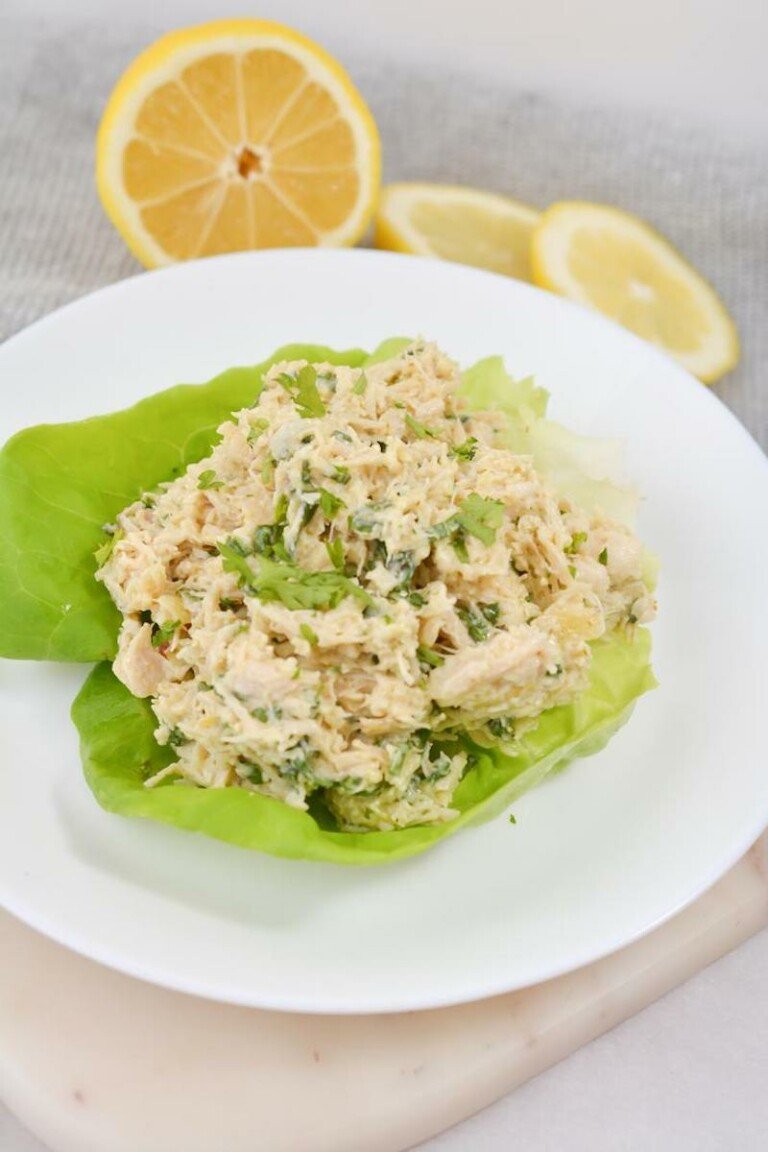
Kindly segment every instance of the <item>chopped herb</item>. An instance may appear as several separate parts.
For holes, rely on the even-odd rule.
[[[317,572],[308,572],[293,563],[279,562],[263,556],[256,558],[257,568],[253,568],[230,540],[219,545],[224,570],[236,574],[241,585],[251,594],[266,602],[280,602],[291,610],[306,609],[326,610],[337,607],[346,596],[353,596],[369,607],[373,604],[372,598],[359,584],[335,571]]]
[[[512,813],[510,813],[508,819],[510,824],[514,825],[518,824],[515,815]]]
[[[587,539],[587,533],[583,532],[574,532],[568,545],[564,549],[565,554],[574,554],[578,549]]]
[[[345,485],[349,483],[351,476],[348,467],[335,465],[332,470],[330,477],[340,484]]]
[[[152,634],[151,641],[151,646],[158,649],[169,642],[180,625],[180,620],[175,620],[156,627]]]
[[[144,507],[148,509],[151,509],[155,507],[155,497],[151,494],[145,494],[142,498],[141,502]]]
[[[346,443],[352,443],[353,441],[352,437],[347,433],[341,430],[335,430],[332,434],[333,438]]]
[[[575,565],[568,565],[568,571],[572,578],[576,578],[577,574],[577,570]]]
[[[441,666],[444,662],[444,657],[431,648],[421,645],[417,646],[417,657],[419,664],[423,671],[427,671],[431,668],[436,668]]]
[[[316,783],[311,764],[313,753],[305,737],[289,750],[293,754],[290,759],[284,762],[279,766],[278,770],[282,776],[291,781],[295,782],[301,779],[309,786]]]
[[[511,718],[492,718],[487,723],[487,727],[492,736],[498,739],[505,740],[510,740],[514,739],[514,720]]]
[[[476,642],[482,642],[488,639],[490,631],[490,625],[480,612],[473,609],[457,605],[456,611],[458,616],[464,624],[472,640]]]
[[[320,642],[316,633],[307,623],[302,623],[299,630],[302,637],[312,646],[315,646]]]
[[[396,590],[402,590],[409,585],[413,577],[416,565],[415,554],[409,550],[394,552],[386,561],[386,569],[396,578]]]
[[[500,617],[501,611],[500,604],[495,603],[478,603],[477,608],[482,615],[492,626],[496,626]]]
[[[236,611],[243,606],[242,601],[230,598],[221,598],[219,601],[219,608],[223,611]]]
[[[328,519],[332,519],[341,508],[345,507],[344,501],[339,498],[325,488],[319,488],[319,505],[322,512]]]
[[[282,493],[275,502],[273,515],[275,524],[286,523],[289,501],[287,494]]]
[[[263,784],[263,775],[261,767],[253,761],[241,756],[237,759],[239,764],[248,770],[246,773],[239,772],[238,775],[244,776],[253,784]]]
[[[217,479],[214,469],[206,469],[199,475],[197,488],[201,490],[216,489],[223,487],[223,482]]]
[[[608,564],[608,552],[607,547],[604,547],[600,553],[598,559],[600,564],[604,566]]]
[[[247,440],[249,444],[253,444],[269,426],[269,421],[262,418],[257,418],[251,422],[250,428],[247,434]]]
[[[123,538],[124,534],[123,529],[105,529],[108,533],[108,538],[95,550],[94,555],[98,568],[101,568],[110,558],[117,543]]]
[[[421,593],[416,591],[412,591],[406,597],[409,603],[416,608],[424,607],[428,602],[427,598]]]
[[[379,503],[367,503],[355,510],[349,517],[349,527],[361,535],[370,535],[381,526],[381,518],[379,514],[384,506]]]
[[[501,502],[482,497],[472,492],[468,497],[460,503],[458,512],[449,518],[430,527],[426,531],[428,536],[434,539],[452,537],[452,544],[460,560],[467,563],[468,555],[464,538],[465,534],[473,535],[486,545],[492,544],[495,540],[496,532],[503,522],[504,506]]]
[[[341,539],[337,537],[332,540],[325,541],[326,550],[333,566],[336,571],[343,572],[345,563],[343,545]]]
[[[303,504],[299,528],[301,530],[309,524],[313,518],[317,510],[318,505],[315,503],[303,502]]]
[[[263,462],[261,472],[261,478],[264,485],[268,486],[270,483],[274,474],[276,461],[269,455]]]
[[[407,425],[419,439],[424,439],[428,438],[433,439],[437,439],[437,433],[425,425],[416,420],[410,413],[406,413],[405,417],[405,421]]]
[[[465,531],[479,539],[483,543],[490,546],[495,540],[496,532],[503,522],[504,514],[504,506],[502,502],[482,497],[475,493],[471,493],[459,506],[459,512],[456,518],[458,522]]]
[[[354,385],[353,384],[352,392],[357,395],[362,395],[365,393],[367,386],[367,378],[364,372],[361,371],[360,375]]]
[[[267,723],[269,718],[268,710],[263,707],[258,707],[252,710],[251,715],[263,723]]]
[[[476,455],[478,440],[474,437],[468,437],[462,444],[452,447],[448,454],[452,457],[464,461],[472,461]]]
[[[452,540],[452,546],[457,557],[463,563],[469,563],[469,556],[466,544],[465,533],[460,529],[458,529]]]
[[[178,727],[171,729],[167,740],[167,744],[175,748],[181,747],[188,742],[188,739]]]
[[[292,398],[297,411],[302,418],[320,418],[326,414],[326,408],[320,396],[316,383],[317,376],[316,371],[312,365],[307,364],[299,370],[295,377],[283,372],[278,377],[278,381]]]

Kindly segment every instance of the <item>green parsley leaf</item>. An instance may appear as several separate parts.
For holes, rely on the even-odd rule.
[[[169,642],[175,631],[180,627],[180,620],[175,620],[156,627],[151,638],[151,645],[155,648],[159,648]]]
[[[268,710],[263,707],[258,707],[252,710],[251,715],[263,723],[267,723],[269,718]]]
[[[312,646],[316,646],[319,642],[318,636],[312,628],[307,623],[302,623],[299,630],[302,637]]]
[[[504,506],[502,502],[482,497],[475,493],[471,493],[460,505],[456,520],[466,532],[478,538],[483,544],[490,545],[495,541],[496,532],[503,522],[504,516]]]
[[[214,469],[206,469],[199,475],[197,488],[201,490],[216,489],[223,487],[223,482],[217,479]]]
[[[367,386],[367,378],[364,372],[362,370],[352,389],[352,392],[357,395],[362,395],[365,393]]]
[[[341,508],[345,507],[344,501],[339,498],[325,488],[319,488],[319,506],[324,515],[328,519],[332,519]]]
[[[337,537],[332,540],[325,541],[326,550],[333,566],[336,571],[343,572],[345,563],[343,545],[341,539]]]
[[[349,516],[349,527],[359,534],[364,535],[370,535],[382,527],[382,522],[379,514],[384,506],[380,503],[372,502],[360,506]]]
[[[450,456],[457,459],[468,462],[473,460],[476,454],[478,441],[475,437],[468,437],[462,444],[452,447],[449,452]]]
[[[415,419],[410,413],[406,413],[405,417],[405,421],[407,425],[419,439],[423,439],[428,438],[433,439],[437,439],[437,433]]]
[[[408,594],[406,598],[413,607],[420,608],[425,606],[428,602],[427,598],[421,593],[417,591],[413,591]]]
[[[600,553],[598,559],[600,564],[604,566],[608,564],[608,552],[607,547],[604,547]]]
[[[574,554],[578,549],[587,539],[587,532],[575,532],[572,536],[570,543],[563,549],[566,554]]]
[[[499,603],[478,603],[477,607],[479,611],[489,624],[496,626],[500,617],[501,611]]]
[[[257,418],[251,422],[251,425],[247,435],[247,441],[249,444],[253,444],[269,426],[269,421],[263,418]]]
[[[417,646],[417,658],[422,670],[426,671],[432,668],[440,667],[444,662],[444,657],[431,648],[421,645]]]
[[[332,470],[331,474],[331,478],[343,485],[349,483],[351,476],[349,469],[347,467],[335,465]]]
[[[458,559],[463,563],[469,563],[469,556],[467,548],[465,535],[462,529],[457,530],[451,542],[455,553]]]
[[[189,742],[188,739],[179,728],[172,728],[169,734],[167,742],[169,746],[176,748],[181,746]]]
[[[495,738],[503,740],[513,740],[515,735],[514,726],[514,720],[511,718],[492,718],[487,723],[487,727],[489,731]]]
[[[320,418],[326,414],[326,408],[320,396],[316,383],[317,376],[316,371],[312,365],[307,364],[299,370],[295,377],[283,372],[278,377],[278,381],[292,398],[297,411],[302,418]]]
[[[327,610],[337,607],[347,596],[353,596],[367,606],[373,606],[373,599],[359,584],[335,571],[309,572],[292,563],[276,561],[265,556],[255,557],[257,568],[253,567],[230,540],[220,544],[218,548],[225,571],[236,574],[241,585],[251,594],[266,602],[279,602],[292,610],[304,609]]]
[[[101,568],[110,558],[113,552],[115,545],[124,537],[124,533],[122,529],[118,528],[109,534],[106,540],[95,550],[94,555],[98,568]]]
[[[262,483],[267,487],[271,482],[275,468],[275,461],[271,456],[267,456],[262,465],[261,474]]]
[[[464,624],[472,640],[476,642],[481,642],[486,641],[490,633],[490,626],[487,620],[485,620],[479,611],[457,605],[456,612],[460,619]]]
[[[503,522],[504,506],[501,502],[482,497],[472,492],[460,505],[457,513],[445,520],[429,527],[426,531],[427,536],[436,539],[452,537],[451,542],[457,555],[462,562],[468,562],[468,553],[464,537],[468,534],[472,535],[488,546],[494,542],[497,530]]]

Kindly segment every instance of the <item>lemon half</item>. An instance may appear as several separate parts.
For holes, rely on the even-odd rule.
[[[97,140],[97,185],[104,209],[135,255],[147,266],[241,249],[303,245],[352,245],[362,236],[371,218],[380,182],[380,149],[377,129],[368,109],[343,68],[314,42],[279,24],[259,19],[224,20],[178,31],[161,38],[137,58],[116,85],[103,116]]]

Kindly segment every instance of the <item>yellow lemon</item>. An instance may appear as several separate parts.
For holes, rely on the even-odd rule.
[[[377,247],[406,253],[438,257],[487,269],[525,280],[531,279],[530,252],[531,236],[541,214],[528,206],[502,196],[466,187],[421,183],[399,183],[387,186],[382,191],[375,222],[375,242]]]
[[[613,207],[581,202],[559,202],[543,213],[532,239],[533,276],[538,285],[595,308],[642,337],[662,347],[702,381],[714,382],[735,366],[739,358],[739,342],[735,325],[713,288],[683,258],[664,238],[635,216]]]
[[[352,245],[362,236],[371,218],[380,180],[380,149],[377,128],[367,107],[342,67],[316,44],[282,25],[260,19],[224,20],[178,31],[159,39],[133,62],[115,87],[102,118],[97,141],[97,187],[106,212],[138,259],[148,267],[223,252],[279,246]]]

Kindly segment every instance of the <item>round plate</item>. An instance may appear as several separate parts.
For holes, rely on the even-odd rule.
[[[274,859],[166,827],[119,817],[101,811],[84,783],[68,709],[85,672],[79,667],[3,663],[0,667],[0,897],[9,910],[65,945],[130,974],[181,990],[240,1004],[312,1012],[377,1012],[427,1008],[488,996],[546,979],[604,955],[646,932],[697,896],[746,850],[768,821],[768,780],[762,719],[767,697],[767,463],[754,442],[716,398],[666,357],[595,314],[512,280],[445,263],[379,253],[292,250],[219,257],[136,277],[83,299],[31,327],[0,349],[4,434],[35,422],[69,420],[112,410],[178,381],[203,381],[229,365],[259,361],[279,345],[294,340],[368,347],[393,334],[423,334],[464,363],[501,352],[514,376],[533,374],[552,394],[552,414],[579,432],[627,438],[627,469],[646,496],[639,532],[662,559],[654,664],[661,686],[638,704],[632,719],[601,754],[577,763],[516,803],[517,826],[503,818],[460,834],[416,859],[389,866],[354,869]]]

